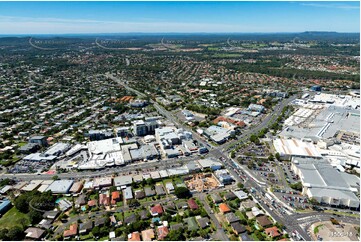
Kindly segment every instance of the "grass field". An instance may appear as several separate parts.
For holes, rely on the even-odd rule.
[[[14,207],[13,206],[0,220],[0,228],[7,228],[7,229],[11,228],[15,226],[26,226],[30,224],[30,221],[28,215],[20,212]]]
[[[352,214],[344,212],[342,212],[336,211],[338,212],[331,210],[325,210],[324,212],[326,213],[330,213],[339,215],[343,216],[358,217],[360,216],[357,214]]]
[[[318,226],[314,228],[314,234],[318,234],[319,233],[319,229],[324,225],[322,224],[320,225],[318,225]]]
[[[210,51],[218,51],[221,49],[218,47],[208,47],[207,49]]]

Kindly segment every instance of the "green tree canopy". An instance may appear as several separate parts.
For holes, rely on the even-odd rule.
[[[179,198],[190,198],[192,196],[189,190],[187,189],[189,188],[183,187],[176,187],[174,192],[178,199]]]

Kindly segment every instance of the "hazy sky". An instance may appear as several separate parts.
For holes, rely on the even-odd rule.
[[[360,2],[355,2],[0,2],[0,34],[52,34],[75,33],[113,33],[136,32],[250,32],[287,32],[320,31],[359,32],[360,26]]]

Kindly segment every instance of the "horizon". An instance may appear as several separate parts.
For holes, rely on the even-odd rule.
[[[99,34],[103,35],[116,34],[230,34],[258,34],[317,32],[360,33],[360,2],[351,1],[347,2],[234,2],[104,2],[93,2],[0,2],[0,30],[1,36],[28,35],[80,35]]]

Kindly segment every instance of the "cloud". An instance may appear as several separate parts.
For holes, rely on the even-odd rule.
[[[302,6],[321,7],[319,8],[332,8],[348,10],[356,9],[360,9],[360,7],[358,6],[345,4],[343,3],[340,4],[336,3],[305,3],[301,3]]]

